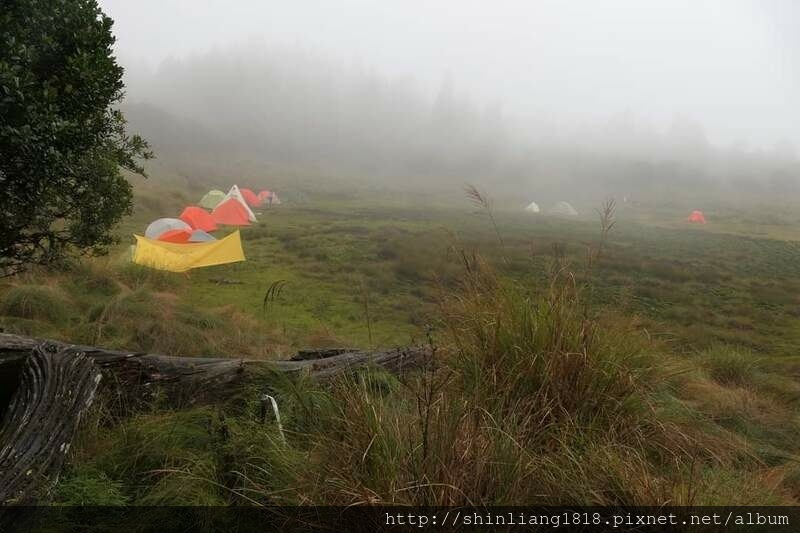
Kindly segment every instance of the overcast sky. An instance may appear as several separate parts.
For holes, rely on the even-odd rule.
[[[133,69],[155,69],[167,56],[178,58],[212,49],[255,43],[301,46],[339,61],[363,64],[387,76],[416,80],[421,89],[433,94],[449,71],[458,90],[468,93],[476,102],[501,103],[506,115],[551,117],[558,125],[605,121],[611,113],[630,112],[644,121],[665,129],[677,113],[702,121],[710,140],[721,145],[743,140],[751,147],[770,147],[786,138],[800,147],[800,2],[785,0],[326,0],[99,0],[104,10],[115,19],[118,55],[123,65]]]

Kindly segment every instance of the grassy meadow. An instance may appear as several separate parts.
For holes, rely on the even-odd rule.
[[[337,346],[382,347],[431,342],[437,350],[433,365],[415,374],[397,377],[370,369],[324,388],[306,379],[269,381],[285,418],[286,443],[272,424],[258,422],[258,384],[246,384],[233,399],[171,410],[158,402],[124,417],[99,406],[71,453],[69,465],[49,500],[62,504],[348,504],[381,502],[407,504],[792,504],[800,499],[800,419],[795,411],[800,399],[800,219],[789,209],[710,207],[706,227],[683,222],[691,207],[619,202],[612,231],[603,240],[596,206],[577,206],[582,215],[573,219],[527,214],[508,199],[487,210],[456,189],[447,201],[374,192],[354,195],[279,189],[285,204],[262,210],[257,225],[241,229],[247,262],[175,275],[142,268],[129,263],[130,236],[159,216],[174,216],[202,195],[202,190],[154,182],[137,184],[137,211],[120,229],[121,243],[104,257],[79,259],[58,269],[32,271],[0,283],[0,327],[8,332],[174,355],[223,355],[273,359],[290,356],[297,348]]]

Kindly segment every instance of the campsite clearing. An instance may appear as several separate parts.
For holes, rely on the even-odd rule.
[[[261,216],[258,223],[240,230],[248,261],[171,277],[180,302],[205,311],[231,307],[285,334],[287,343],[301,348],[313,338],[366,346],[368,339],[363,299],[369,299],[373,344],[404,344],[423,337],[426,325],[435,322],[435,301],[438,288],[446,285],[459,274],[458,249],[475,250],[499,262],[502,254],[508,257],[508,275],[524,282],[531,292],[543,289],[546,267],[557,244],[579,273],[585,254],[585,244],[597,238],[597,223],[591,219],[541,217],[533,225],[527,212],[499,211],[496,215],[505,244],[502,248],[484,215],[466,207],[436,208],[382,204],[355,206],[351,203],[325,200],[316,205],[281,206]],[[786,343],[800,331],[795,325],[794,289],[800,290],[800,246],[793,241],[722,233],[724,224],[704,225],[702,231],[683,222],[680,210],[653,222],[639,222],[637,216],[621,211],[605,257],[597,269],[594,297],[599,304],[639,315],[651,329],[685,340],[686,350],[720,341],[741,342],[763,350],[766,345],[788,354]],[[129,262],[128,246],[121,246],[112,256],[87,262],[112,272]],[[265,312],[264,297],[271,284],[285,281],[284,288]],[[145,226],[151,215],[142,212],[119,232]],[[233,279],[240,283],[222,286],[209,282],[209,278]],[[217,238],[230,234],[233,228],[218,231]],[[181,212],[179,202],[170,212]]]

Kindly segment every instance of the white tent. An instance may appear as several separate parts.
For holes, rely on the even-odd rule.
[[[224,200],[220,204],[229,199],[234,199],[238,201],[245,209],[248,215],[249,222],[256,222],[257,220],[254,214],[243,197],[237,185],[233,185],[226,195]]]
[[[549,213],[554,215],[569,216],[577,216],[578,212],[567,202],[563,201],[560,201],[553,206],[549,211]]]
[[[533,213],[537,213],[541,212],[539,207],[535,202],[531,202],[525,209],[527,211]]]
[[[162,218],[154,221],[147,226],[145,233],[145,237],[149,239],[158,239],[164,232],[177,229],[191,231],[191,227],[185,222],[179,219],[171,218]]]

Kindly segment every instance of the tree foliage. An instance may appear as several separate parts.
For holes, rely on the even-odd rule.
[[[139,160],[151,157],[147,143],[139,136],[126,134],[124,116],[115,106],[123,97],[123,71],[113,55],[112,20],[101,11],[95,0],[3,0],[0,17],[0,275],[16,272],[30,264],[47,264],[62,259],[74,248],[100,254],[114,240],[109,230],[132,209],[132,187],[121,173],[121,167],[144,175]]]

